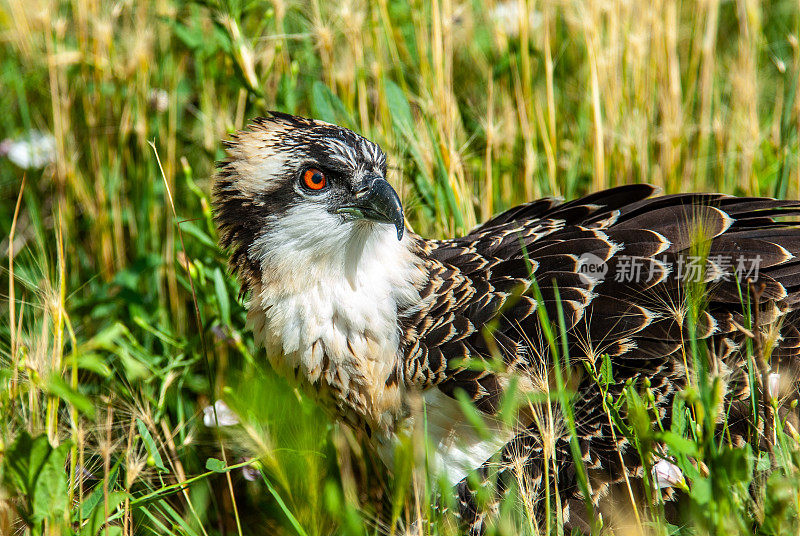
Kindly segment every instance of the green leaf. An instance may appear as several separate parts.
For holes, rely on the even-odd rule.
[[[130,351],[129,346],[120,346],[114,350],[123,367],[126,379],[131,383],[149,378],[152,376],[150,369],[144,364]]]
[[[329,97],[330,91],[325,85],[318,81],[316,81],[313,86],[312,91],[312,103],[316,116],[323,120],[331,123],[335,123],[336,119]]]
[[[459,388],[460,389],[456,389],[455,395],[461,409],[466,419],[476,432],[483,438],[489,438],[491,434],[490,433],[486,422],[475,405],[473,401],[465,391]]]
[[[312,88],[312,105],[316,116],[324,121],[336,124],[340,124],[349,128],[353,126],[350,120],[350,115],[341,100],[332,92],[328,86],[319,81],[315,81]]]
[[[386,78],[384,80],[385,95],[390,112],[393,125],[399,132],[406,136],[410,135],[414,129],[414,122],[409,103],[402,89],[390,79]]]
[[[758,456],[755,462],[755,470],[761,472],[770,470],[771,466],[771,462],[768,455],[762,452]]]
[[[163,465],[162,459],[159,453],[155,442],[145,424],[141,419],[137,418],[136,422],[139,433],[143,440],[149,455],[149,458],[148,462],[152,461],[152,463],[160,472],[168,472],[167,468]]]
[[[600,375],[601,383],[604,388],[608,387],[613,381],[613,376],[612,365],[609,354],[602,354],[602,362],[600,371]]]
[[[435,169],[434,174],[436,177],[436,184],[446,202],[441,208],[446,208],[450,211],[444,211],[442,216],[453,218],[456,228],[462,231],[464,226],[462,215],[458,205],[453,187],[449,179],[442,147],[438,144],[434,144],[433,151],[435,158]],[[432,131],[431,133],[431,139],[436,139]],[[428,125],[428,131],[433,130]]]
[[[105,378],[110,378],[112,374],[110,367],[105,362],[103,357],[96,353],[80,353],[77,357],[77,364],[78,368],[92,372]]]
[[[419,144],[416,137],[416,129],[410,105],[402,89],[390,79],[386,78],[383,81],[385,90],[384,91],[388,106],[390,111],[393,128],[400,139],[405,140],[408,144],[408,149],[417,167],[419,172],[414,174],[412,178],[417,191],[424,201],[424,205],[429,211],[430,218],[434,216],[433,208],[437,206],[436,199],[436,192],[434,188],[433,179],[427,172],[426,162],[419,150]]]
[[[676,455],[696,456],[698,452],[697,446],[695,442],[671,431],[667,431],[657,435],[666,444],[671,454]]]
[[[698,478],[693,481],[690,494],[699,505],[707,504],[711,500],[712,494],[711,481],[706,478]]]
[[[225,325],[228,326],[231,324],[230,311],[230,302],[226,287],[225,279],[221,270],[218,266],[213,273],[215,291],[220,311],[220,315]]]
[[[4,478],[7,484],[25,497],[27,504],[20,508],[20,513],[30,522],[39,522],[45,519],[59,517],[65,512],[67,504],[67,486],[66,457],[71,445],[68,441],[53,449],[46,435],[41,435],[33,439],[26,431],[22,431],[5,453],[4,466]]]
[[[673,400],[672,409],[672,414],[671,431],[679,436],[683,436],[686,429],[687,421],[685,400],[679,396],[675,396]]]
[[[96,536],[99,531],[103,528],[107,517],[106,512],[110,515],[114,513],[118,506],[124,502],[129,496],[126,492],[120,491],[113,491],[108,494],[108,507],[106,511],[106,504],[104,500],[100,500],[95,503],[88,521],[83,527],[81,531],[81,536]],[[114,529],[120,529],[116,526],[108,526],[108,534],[115,534]],[[103,485],[97,487],[102,491]],[[101,535],[106,536],[105,530]],[[102,492],[99,498],[103,498]]]
[[[262,479],[275,500],[290,522],[299,536],[307,536],[307,533],[288,507],[281,496],[266,477],[262,470]]]
[[[174,35],[180,41],[188,48],[193,50],[201,48],[203,41],[202,34],[199,33],[188,27],[183,24],[174,23],[171,24]]]
[[[627,386],[624,392],[628,411],[628,421],[641,440],[649,438],[652,426],[652,422],[642,399],[632,386]]]
[[[217,245],[213,239],[206,233],[192,222],[184,221],[180,223],[180,230],[192,236],[197,239],[203,244],[211,248],[216,249]]]
[[[423,205],[427,210],[429,217],[434,218],[435,214],[434,209],[436,205],[436,195],[430,181],[421,173],[416,173],[413,177],[414,185],[418,193],[423,199],[425,204]]]
[[[179,340],[176,336],[166,331],[163,326],[158,326],[150,324],[146,319],[139,315],[134,315],[133,319],[136,324],[155,336],[161,341],[166,344],[180,348],[184,346],[183,342]]]
[[[66,460],[71,444],[63,443],[56,448],[52,450],[44,463],[35,483],[33,496],[31,500],[33,516],[34,520],[54,519],[62,516],[67,509],[67,483]]]
[[[80,518],[83,520],[88,518],[94,510],[98,503],[102,502],[104,495],[104,486],[100,485],[95,487],[91,494],[82,501],[80,512]],[[111,470],[108,479],[108,489],[113,488],[116,482],[117,477],[120,464],[124,458],[120,457],[117,462]]]
[[[174,527],[180,526],[183,530],[182,532],[176,532],[182,536],[199,536],[198,532],[191,527],[186,521],[183,515],[174,509],[167,500],[157,500],[155,504],[158,510],[172,523]],[[173,530],[168,532],[174,534]]]
[[[51,395],[56,396],[82,413],[92,420],[94,420],[95,414],[95,408],[92,402],[88,397],[77,391],[67,384],[65,380],[58,374],[54,373],[50,377],[44,389]]]
[[[18,491],[28,495],[32,495],[36,479],[51,449],[46,436],[42,435],[33,440],[27,431],[22,431],[6,452],[5,461],[5,480]]]
[[[726,448],[722,449],[719,455],[719,467],[724,475],[732,482],[743,482],[747,483],[752,479],[753,463],[753,457],[749,448]]]
[[[212,457],[207,459],[206,464],[206,470],[213,471],[218,473],[222,473],[226,472],[227,468],[223,461]]]

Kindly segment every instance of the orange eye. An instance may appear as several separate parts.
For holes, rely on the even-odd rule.
[[[303,173],[303,183],[308,188],[315,191],[323,189],[328,184],[325,175],[318,169],[314,168],[310,168]]]

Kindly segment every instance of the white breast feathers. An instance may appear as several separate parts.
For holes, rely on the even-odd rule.
[[[419,300],[415,284],[423,276],[418,259],[408,248],[408,238],[398,242],[393,226],[365,221],[346,222],[322,209],[304,206],[291,208],[251,249],[251,258],[258,261],[262,269],[261,283],[253,289],[248,316],[256,336],[266,347],[269,359],[277,369],[286,372],[297,370],[310,382],[323,390],[330,389],[339,402],[365,415],[371,424],[383,427],[389,425],[390,414],[397,411],[400,402],[397,388],[387,389],[386,381],[397,365],[399,338],[397,316],[398,306],[407,306]]]

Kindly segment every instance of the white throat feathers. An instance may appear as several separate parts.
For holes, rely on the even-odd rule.
[[[261,281],[254,286],[248,316],[256,336],[264,345],[272,365],[289,376],[293,372],[305,378],[323,396],[330,395],[346,416],[352,411],[365,417],[370,426],[389,431],[401,409],[400,385],[387,386],[387,381],[400,364],[397,308],[406,308],[420,301],[416,286],[424,277],[420,259],[408,248],[412,239],[407,235],[399,242],[393,226],[367,221],[344,221],[322,209],[307,205],[296,205],[270,224],[270,232],[262,235],[250,248],[249,256],[261,266]]]

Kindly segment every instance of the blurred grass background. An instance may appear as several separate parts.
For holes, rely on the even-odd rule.
[[[667,193],[694,190],[797,198],[800,181],[797,92],[800,61],[800,7],[796,1],[550,0],[391,2],[176,1],[2,0],[0,7],[0,134],[8,157],[0,159],[0,221],[3,299],[0,305],[0,445],[4,457],[0,512],[0,534],[97,534],[133,534],[368,534],[393,532],[367,505],[372,497],[354,482],[373,472],[354,435],[334,425],[315,406],[270,374],[244,326],[244,311],[217,244],[208,201],[214,161],[222,157],[220,140],[270,109],[311,116],[345,125],[380,143],[390,156],[390,179],[403,197],[410,225],[425,236],[452,237],[504,208],[544,195],[572,196],[633,181],[658,184]],[[755,524],[769,534],[768,508],[797,509],[797,486],[777,505],[741,505],[734,515],[736,530]],[[223,397],[243,421],[233,429],[203,426],[202,408]],[[42,162],[13,162],[10,146],[36,142],[39,134],[53,138]],[[392,498],[421,485],[417,474],[399,472],[383,485]],[[251,482],[241,468],[219,472],[256,455],[267,479]],[[58,476],[58,462],[69,466],[69,478]],[[452,523],[433,528],[451,534]]]

